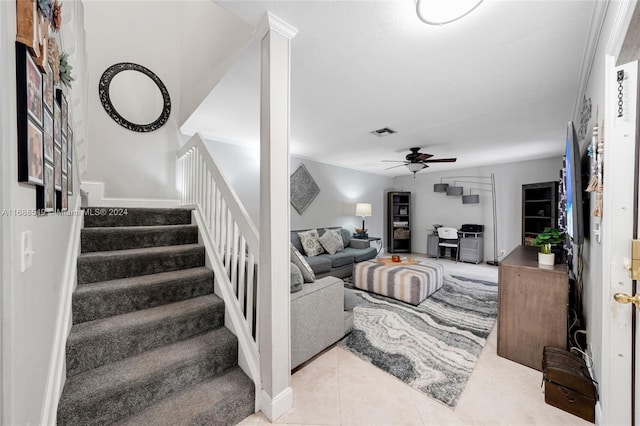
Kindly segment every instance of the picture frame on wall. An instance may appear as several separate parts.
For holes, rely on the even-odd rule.
[[[26,107],[28,115],[39,125],[42,126],[43,114],[43,77],[30,53],[26,49],[23,45],[25,59],[26,97]]]
[[[47,72],[43,76],[43,93],[44,105],[48,111],[52,114],[54,106],[54,84],[53,71],[50,65],[47,64],[46,68]]]
[[[66,137],[63,133],[62,138],[61,151],[62,173],[67,173],[68,153],[67,154],[68,147]]]
[[[63,173],[62,178],[62,182],[61,203],[61,211],[67,211],[68,209],[68,202],[67,175]]]
[[[42,186],[44,181],[43,160],[44,136],[43,127],[43,106],[42,91],[43,77],[34,60],[26,46],[20,43],[16,43],[16,76],[17,120],[18,154],[18,181]]]
[[[54,162],[54,121],[53,117],[50,112],[45,110],[43,115],[43,119],[44,127],[43,125],[44,137],[44,159],[50,162]]]
[[[54,149],[54,188],[58,191],[62,190],[62,170],[61,153],[60,148],[56,147]]]
[[[57,99],[60,106],[61,112],[61,130],[62,134],[66,135],[68,126],[68,106],[66,97],[61,89],[57,89]]]
[[[54,101],[54,144],[61,148],[62,135],[61,126],[62,120],[62,116],[60,107],[57,101]]]
[[[67,186],[68,194],[69,195],[73,195],[73,170],[72,161],[68,160]]]
[[[27,182],[42,185],[44,184],[44,170],[43,155],[44,135],[42,130],[31,119],[27,119],[27,126]]]
[[[71,128],[71,126],[69,126],[67,136],[67,141],[68,148],[67,150],[68,158],[71,162],[73,159],[73,132]]]
[[[53,212],[55,209],[55,198],[54,179],[55,173],[53,164],[45,161],[45,179],[44,188],[45,188],[44,195],[44,212],[47,213]]]

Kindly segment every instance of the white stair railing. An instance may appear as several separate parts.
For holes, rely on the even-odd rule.
[[[259,251],[259,237],[256,228],[239,199],[209,151],[200,135],[196,133],[177,153],[182,172],[182,204],[194,207],[195,216],[214,274],[214,278],[227,307],[227,311],[231,320],[230,328],[235,332],[239,342],[240,359],[246,361],[248,372],[256,385],[256,389],[260,389],[260,361],[258,348],[257,299],[257,263]]]

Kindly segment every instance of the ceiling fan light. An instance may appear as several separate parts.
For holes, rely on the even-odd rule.
[[[469,194],[467,195],[463,195],[462,198],[462,203],[465,204],[479,204],[479,194]]]
[[[434,185],[434,192],[442,193],[446,192],[446,191],[449,186],[449,184],[445,183],[437,183],[435,184]]]
[[[415,173],[420,171],[427,166],[421,163],[409,163],[405,166],[413,173]]]
[[[419,19],[425,23],[432,25],[441,25],[450,23],[460,19],[470,13],[481,4],[483,0],[416,0],[416,12]]]
[[[449,196],[458,196],[463,195],[463,187],[459,186],[449,186],[446,191],[446,195]]]

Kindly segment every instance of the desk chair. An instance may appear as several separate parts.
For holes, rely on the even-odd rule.
[[[456,228],[441,227],[437,229],[439,239],[437,255],[436,256],[436,260],[440,259],[439,258],[440,250],[443,248],[450,248],[452,252],[455,248],[455,260],[457,264],[459,252],[459,245],[458,232]]]

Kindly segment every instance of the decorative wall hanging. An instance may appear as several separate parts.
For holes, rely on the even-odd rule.
[[[168,90],[161,80],[151,71],[145,67],[134,63],[118,63],[108,68],[102,75],[99,81],[98,91],[100,100],[107,114],[118,124],[132,131],[139,132],[150,132],[158,129],[166,123],[170,115],[171,109],[171,102]],[[111,100],[109,91],[110,85],[114,77],[119,73],[128,70],[137,71],[149,77],[157,86],[161,93],[163,101],[162,111],[157,119],[148,124],[137,124],[130,121],[123,117],[115,108]]]
[[[624,72],[625,71],[621,70],[617,72],[618,94],[618,116],[619,118],[623,116],[623,90]]]
[[[68,52],[63,52],[59,57],[59,79],[66,87],[71,88],[71,82],[75,80],[71,75],[72,68],[68,61]]]
[[[48,49],[47,49],[49,25],[49,19],[45,19],[42,9],[37,5],[40,3],[33,0],[16,1],[16,41],[28,47],[37,65],[44,73],[47,60]]]
[[[578,130],[578,140],[580,141],[584,140],[587,136],[589,124],[591,119],[592,105],[591,98],[587,98],[583,96],[582,105],[580,115],[580,122]]]
[[[295,172],[290,176],[290,190],[291,204],[301,216],[307,208],[319,193],[320,189],[304,165],[302,163]]]

